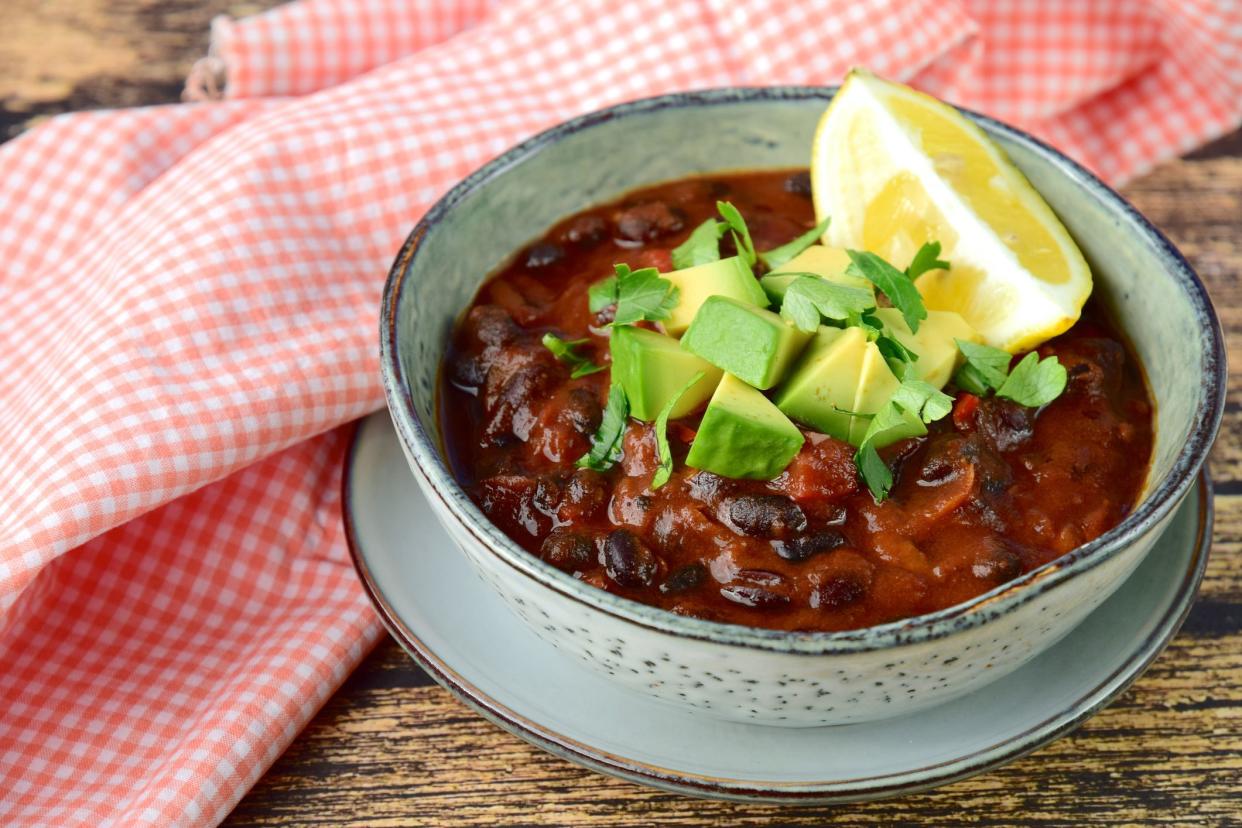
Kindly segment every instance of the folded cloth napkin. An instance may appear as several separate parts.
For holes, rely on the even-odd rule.
[[[379,286],[404,236],[433,200],[467,172],[526,136],[582,111],[671,90],[740,84],[834,83],[855,63],[1026,127],[1116,182],[1238,125],[1242,108],[1242,15],[1230,1],[900,0],[627,0],[305,0],[241,22],[217,22],[212,53],[225,74],[223,101],[55,117],[0,149],[0,823],[7,825],[207,825],[219,822],[373,645],[381,632],[349,564],[340,520],[339,471],[352,420],[381,406],[375,341]]]

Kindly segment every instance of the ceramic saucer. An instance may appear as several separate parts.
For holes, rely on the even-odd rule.
[[[555,754],[605,773],[670,790],[723,799],[817,803],[859,801],[915,792],[976,774],[1017,758],[1073,730],[1126,689],[1158,655],[1179,628],[1194,599],[1206,562],[1212,522],[1210,487],[1202,476],[1146,559],[1121,588],[1063,640],[1024,667],[968,696],[908,717],[834,727],[791,729],[740,724],[694,715],[618,687],[533,635],[480,579],[439,526],[407,466],[386,411],[362,421],[347,456],[344,480],[345,512],[349,541],[357,569],[389,632],[441,684],[497,725]]]

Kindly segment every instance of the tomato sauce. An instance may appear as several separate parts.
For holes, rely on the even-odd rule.
[[[1042,565],[1112,528],[1132,510],[1146,480],[1152,448],[1152,409],[1138,363],[1102,312],[1090,304],[1078,325],[1038,348],[1042,356],[1056,354],[1069,373],[1067,392],[1040,411],[956,390],[953,414],[930,426],[928,436],[900,442],[881,451],[897,479],[890,498],[878,504],[859,482],[849,444],[806,430],[806,444],[783,474],[770,481],[732,480],[683,465],[700,415],[672,422],[667,430],[676,466],[669,482],[653,492],[648,486],[658,463],[653,427],[631,419],[622,462],[606,474],[574,468],[599,424],[609,385],[608,370],[576,379],[539,341],[545,332],[588,341],[578,352],[607,365],[609,311],[590,313],[586,290],[620,263],[671,270],[670,252],[726,198],[744,214],[760,251],[787,242],[814,225],[806,172],[719,174],[654,186],[565,219],[484,284],[454,335],[445,363],[439,398],[441,424],[453,472],[492,521],[525,549],[596,587],[685,615],[775,629],[828,631],[864,627],[952,606]]]

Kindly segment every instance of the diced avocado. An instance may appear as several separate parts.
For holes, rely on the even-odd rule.
[[[771,479],[781,473],[801,448],[804,438],[799,429],[760,392],[727,372],[712,396],[686,459],[686,465],[732,478]]]
[[[859,276],[847,275],[845,271],[850,264],[850,260],[844,249],[819,245],[813,245],[791,260],[761,279],[760,284],[773,303],[782,301],[787,287],[799,274],[812,273],[840,285],[859,288],[874,292],[874,287],[870,281]]]
[[[684,416],[695,410],[711,396],[723,373],[720,369],[700,358],[681,349],[677,340],[656,332],[632,326],[613,327],[610,342],[612,361],[612,379],[623,387],[629,402],[631,415],[638,419],[648,421],[654,420],[664,405],[701,370],[705,376],[681,396],[671,413],[672,418]]]
[[[876,315],[892,333],[895,338],[919,357],[913,366],[919,378],[938,388],[942,388],[949,381],[959,361],[959,350],[954,339],[973,342],[982,342],[982,336],[956,312],[928,310],[926,319],[920,322],[918,333],[912,334],[901,313],[896,308],[883,308],[876,311]]]
[[[777,384],[811,337],[811,333],[801,331],[773,312],[723,296],[711,296],[704,302],[681,340],[681,347],[759,389],[768,389]]]
[[[750,268],[739,255],[716,261],[667,273],[661,275],[680,290],[679,302],[663,325],[666,332],[673,336],[681,336],[689,326],[703,303],[711,296],[717,295],[729,297],[744,303],[766,308],[769,304],[767,296],[755,278]]]
[[[849,440],[860,370],[869,344],[862,329],[854,327],[843,329],[821,326],[786,380],[777,391],[774,400],[779,409],[787,415],[821,432],[845,441]]]
[[[862,358],[852,410],[857,414],[871,415],[877,412],[885,405],[900,385],[900,381],[896,378],[882,354],[874,343],[868,343]],[[869,425],[869,419],[865,417],[855,417],[851,425],[849,441],[854,445],[859,445]]]

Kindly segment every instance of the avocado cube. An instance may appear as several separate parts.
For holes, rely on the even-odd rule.
[[[900,381],[896,378],[883,355],[874,343],[867,343],[860,366],[855,396],[852,408],[856,414],[871,415],[879,411],[887,402],[900,385]],[[856,416],[851,424],[849,442],[854,445],[860,445],[870,423],[869,418]]]
[[[850,440],[854,408],[863,358],[869,344],[861,328],[854,327],[843,329],[821,326],[784,383],[780,386],[774,398],[776,406],[785,414],[819,431],[844,441]]]
[[[686,459],[688,466],[732,478],[771,479],[780,474],[799,451],[804,441],[801,431],[759,391],[726,372],[713,394]]]
[[[681,336],[690,325],[702,304],[711,296],[718,295],[728,297],[744,303],[766,308],[769,304],[767,296],[755,278],[750,268],[739,255],[716,261],[663,274],[680,291],[678,304],[663,323],[665,331],[672,336]]]
[[[895,338],[919,357],[913,366],[918,377],[939,389],[947,384],[959,362],[960,354],[954,339],[973,342],[983,342],[980,334],[956,312],[928,310],[926,319],[921,322],[917,333],[911,333],[900,311],[894,308],[883,308],[876,311],[876,315],[892,333]]]
[[[771,302],[780,303],[788,286],[801,274],[811,273],[843,286],[859,288],[874,293],[874,287],[870,281],[862,277],[850,275],[845,272],[851,262],[845,249],[820,245],[813,245],[791,260],[761,279],[760,283]]]
[[[704,301],[681,340],[682,348],[706,360],[758,389],[768,389],[777,384],[813,334],[799,330],[776,314],[764,309],[722,296],[712,296]]]
[[[612,359],[612,380],[622,385],[629,402],[631,415],[639,420],[653,421],[666,403],[675,395],[700,371],[705,375],[681,396],[671,413],[672,418],[684,416],[695,410],[711,396],[723,373],[720,369],[700,358],[681,349],[677,340],[656,332],[632,326],[613,327],[610,339]]]

